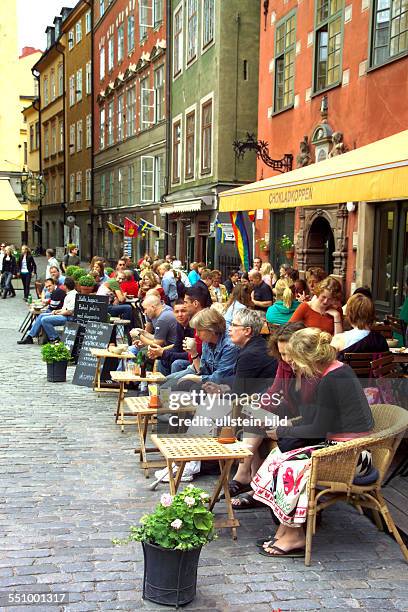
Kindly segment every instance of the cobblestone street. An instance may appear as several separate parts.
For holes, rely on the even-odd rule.
[[[136,445],[135,430],[129,426],[123,435],[114,423],[115,396],[97,397],[90,389],[46,382],[46,365],[41,361],[39,346],[17,346],[18,328],[26,309],[19,290],[15,299],[0,300],[1,353],[0,358],[1,387],[0,394],[1,417],[0,454],[1,470],[0,505],[0,588],[1,592],[70,592],[70,604],[63,607],[8,606],[2,598],[0,610],[66,610],[73,611],[165,609],[140,599],[143,571],[142,550],[139,544],[117,547],[112,544],[112,539],[126,537],[130,524],[136,524],[143,513],[152,509],[166,488],[162,484],[155,493],[148,490],[148,484],[138,467],[133,449]],[[306,569],[302,560],[270,560],[257,554],[254,539],[268,534],[271,524],[270,513],[265,510],[242,512],[237,542],[232,541],[227,531],[202,551],[200,562],[197,599],[186,609],[199,610],[270,611],[274,609],[289,610],[353,609],[378,611],[408,610],[408,570],[398,546],[387,534],[378,532],[370,522],[350,507],[338,506],[324,513],[322,525],[314,539],[312,565]],[[211,481],[207,476],[195,482],[209,491]],[[70,368],[67,376],[71,380],[75,368]],[[219,503],[218,513],[225,507]]]

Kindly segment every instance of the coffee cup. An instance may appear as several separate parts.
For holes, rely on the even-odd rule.
[[[195,346],[196,342],[194,338],[193,338],[188,337],[184,339],[184,345],[187,351],[191,351],[191,349]]]

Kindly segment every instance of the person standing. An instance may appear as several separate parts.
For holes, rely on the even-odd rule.
[[[78,247],[74,245],[70,245],[68,253],[65,255],[61,264],[62,271],[66,273],[66,268],[69,266],[79,266],[80,264],[80,258],[78,255]]]
[[[251,296],[252,301],[256,310],[260,310],[266,312],[269,306],[271,306],[273,302],[273,295],[271,287],[265,283],[262,279],[262,274],[258,271],[251,271],[249,274],[249,279],[253,287],[253,290]]]
[[[51,277],[50,270],[51,267],[55,267],[59,269],[60,271],[60,266],[58,261],[55,257],[55,251],[52,249],[47,249],[46,251],[46,255],[48,259],[47,262],[47,266],[45,276],[45,278],[49,278]]]
[[[13,287],[12,282],[13,276],[17,275],[17,267],[16,260],[12,253],[12,248],[9,246],[5,248],[5,254],[3,259],[1,272],[2,274],[3,291],[2,298],[5,300],[9,292],[12,298],[16,296],[15,291]]]
[[[0,274],[1,276],[2,264],[3,266],[3,261],[5,254],[5,250],[6,246],[3,242],[0,246]],[[0,295],[1,295],[4,288],[4,284],[3,277],[1,277]]]
[[[158,272],[161,279],[161,284],[167,299],[168,304],[172,306],[178,298],[177,286],[176,279],[175,275],[169,263],[162,263],[158,268]]]
[[[22,281],[24,294],[23,298],[26,302],[30,293],[30,286],[32,274],[37,274],[37,269],[35,261],[28,246],[23,245],[21,249],[21,257],[18,264],[18,269],[20,277]]]

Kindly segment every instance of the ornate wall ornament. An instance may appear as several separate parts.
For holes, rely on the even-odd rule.
[[[335,156],[340,155],[346,152],[346,148],[343,141],[343,134],[337,131],[333,133],[332,138],[332,143],[333,145],[329,153],[329,157],[331,158]]]
[[[304,167],[310,164],[312,160],[309,141],[307,135],[305,135],[303,140],[300,143],[299,148],[299,152],[296,158],[297,167]]]

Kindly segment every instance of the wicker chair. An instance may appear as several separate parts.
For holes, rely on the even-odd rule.
[[[408,411],[397,406],[381,404],[371,406],[375,424],[374,432],[370,437],[362,438],[319,450],[313,453],[311,461],[311,470],[309,482],[309,500],[306,533],[305,565],[310,565],[311,557],[312,540],[316,527],[316,517],[318,512],[339,501],[345,501],[352,504],[361,511],[362,507],[370,508],[373,512],[377,527],[382,530],[381,514],[389,530],[393,535],[400,546],[404,557],[408,562],[408,551],[395,525],[385,501],[381,493],[381,485],[405,431],[408,427]],[[379,474],[377,481],[370,485],[360,486],[354,484],[356,466],[361,450],[370,450],[373,458],[373,463]]]

